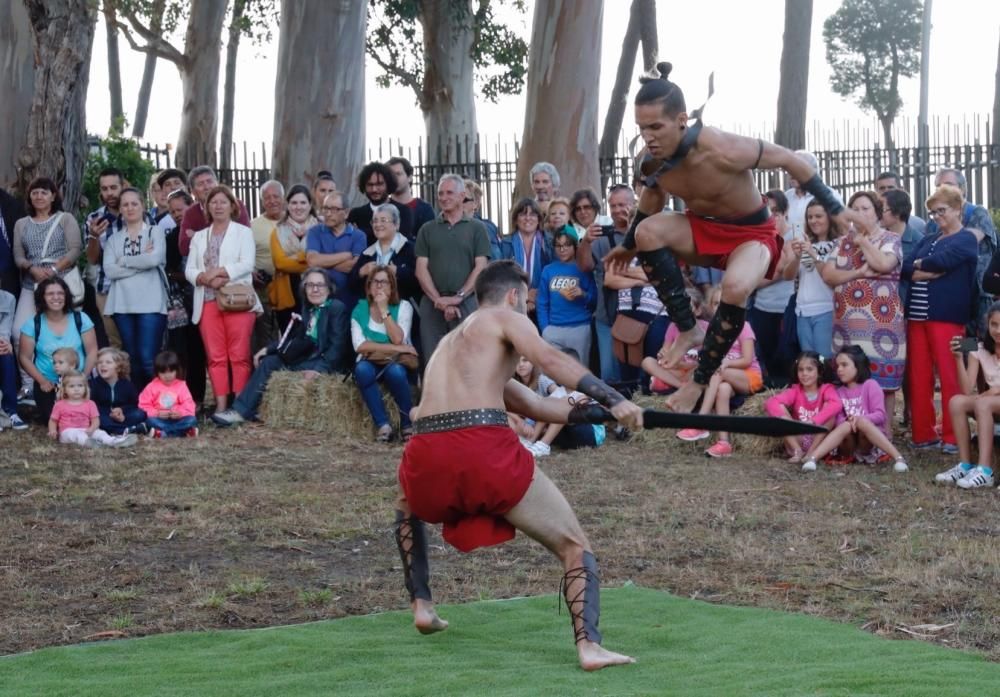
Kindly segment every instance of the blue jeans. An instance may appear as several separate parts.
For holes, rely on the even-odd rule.
[[[606,382],[618,382],[620,379],[619,366],[618,362],[615,358],[613,350],[613,340],[611,334],[611,326],[600,321],[595,321],[595,325],[600,363],[600,378]],[[585,365],[587,361],[582,361]]]
[[[100,428],[111,435],[120,435],[124,433],[130,428],[147,421],[147,416],[145,412],[137,407],[122,407],[124,421],[118,422],[111,418],[109,413],[101,411],[99,413]]]
[[[154,377],[153,363],[155,356],[162,349],[166,324],[166,315],[158,313],[117,313],[112,316],[121,338],[123,349],[130,355],[132,370],[132,380],[139,391]]]
[[[4,355],[0,355],[0,409],[9,416],[17,413],[17,371],[16,362],[13,354],[8,354]]]
[[[377,382],[382,381],[386,384],[398,407],[402,427],[410,427],[410,411],[412,407],[412,397],[406,368],[396,362],[383,368],[365,360],[361,360],[356,363],[354,370],[354,377],[377,428],[390,424]],[[378,376],[379,371],[383,372]]]
[[[176,419],[163,419],[155,417],[151,417],[146,420],[150,428],[154,428],[162,431],[165,437],[185,437],[188,430],[197,427],[197,419],[193,416],[189,416]]]
[[[232,406],[244,419],[250,420],[255,419],[272,373],[279,370],[300,371],[312,370],[321,373],[327,373],[327,367],[325,361],[320,358],[314,358],[289,366],[278,355],[269,355],[263,357],[258,366],[251,375],[246,385],[237,397]]]
[[[834,313],[832,311],[809,317],[797,316],[796,328],[800,346],[802,351],[814,351],[825,357],[829,357],[832,352],[833,319]]]

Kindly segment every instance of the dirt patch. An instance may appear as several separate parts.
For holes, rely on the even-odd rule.
[[[199,440],[145,441],[127,451],[90,451],[52,444],[41,430],[0,434],[0,607],[5,608],[0,653],[80,641],[99,632],[114,631],[134,636],[170,631],[278,625],[407,607],[391,526],[399,446],[332,442],[322,435],[276,431],[257,426],[223,432],[208,426]],[[894,475],[888,466],[824,468],[810,477],[780,460],[737,455],[729,460],[707,460],[698,446],[679,442],[611,443],[595,451],[556,454],[541,463],[574,506],[598,556],[605,584],[631,582],[713,602],[759,606],[819,615],[899,638],[914,637],[981,651],[1000,659],[1000,624],[997,492],[934,487],[931,476],[949,463],[938,453],[913,455],[909,474]],[[439,602],[455,602],[555,592],[561,573],[543,548],[521,536],[513,543],[465,556],[445,546],[436,530],[431,535],[432,588]]]

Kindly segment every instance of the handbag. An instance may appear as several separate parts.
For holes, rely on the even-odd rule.
[[[644,340],[649,327],[648,323],[633,318],[619,312],[612,326],[611,331],[613,342],[613,353],[618,361],[629,366],[640,367],[644,356]],[[637,308],[641,299],[641,288],[632,288],[632,295],[633,311]]]
[[[163,268],[158,266],[158,270],[166,293],[167,319],[167,329],[172,330],[190,325],[190,316],[187,310],[184,302],[185,298],[183,289],[178,284],[170,282]]]
[[[85,286],[78,266],[75,264],[69,268],[59,273],[60,277],[65,281],[70,291],[72,298],[72,302],[74,306],[79,306],[83,304],[85,296]],[[46,235],[41,252],[42,259],[40,263],[54,266],[59,260],[47,258],[48,247],[52,236],[57,225],[55,221],[50,227]]]
[[[305,325],[302,321],[302,317],[297,313],[292,313],[290,321],[279,339],[275,348],[274,353],[279,356],[286,365],[294,365],[312,357],[317,351],[317,344],[307,334]]]
[[[387,366],[393,363],[398,363],[404,366],[407,370],[416,371],[419,367],[419,359],[416,353],[406,352],[399,351],[387,345],[385,347],[381,346],[373,350],[366,351],[363,356],[365,360],[379,366]]]
[[[252,286],[239,283],[228,283],[215,291],[215,297],[218,308],[223,312],[244,312],[253,310],[256,306],[258,301]]]

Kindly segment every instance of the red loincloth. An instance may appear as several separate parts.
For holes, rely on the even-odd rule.
[[[413,514],[428,523],[443,523],[443,538],[460,551],[469,552],[476,548],[498,544],[514,538],[516,529],[502,517],[521,500],[533,478],[535,457],[521,445],[516,434],[508,427],[491,425],[414,435],[406,445],[398,472],[398,478]]]
[[[771,257],[766,276],[769,279],[773,278],[781,255],[781,249],[784,242],[783,238],[777,233],[775,219],[770,216],[764,223],[757,225],[740,225],[727,223],[722,219],[706,219],[687,211],[686,215],[691,227],[696,252],[700,255],[719,257],[712,266],[725,270],[729,254],[742,244],[749,241],[757,241],[763,243],[769,250]]]

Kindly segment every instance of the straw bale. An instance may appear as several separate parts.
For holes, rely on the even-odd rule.
[[[300,372],[280,371],[273,374],[266,390],[260,411],[262,420],[272,428],[295,429],[327,434],[345,439],[370,440],[375,436],[375,427],[368,410],[353,379],[344,380],[343,376],[333,375],[323,375],[311,380],[304,380]],[[394,401],[388,391],[380,385],[384,402],[392,427],[398,433],[400,426],[399,414]]]

